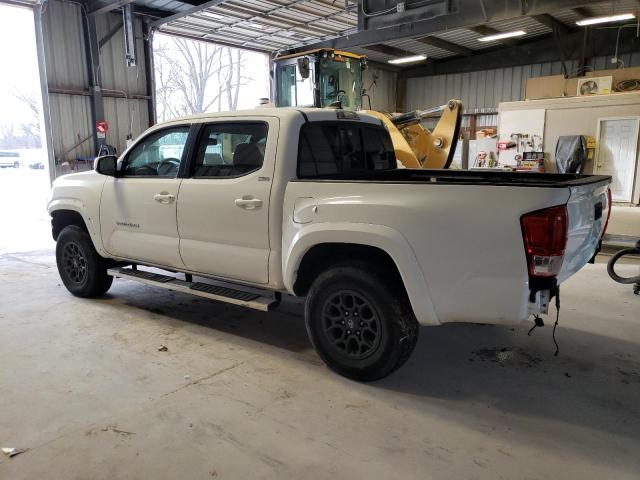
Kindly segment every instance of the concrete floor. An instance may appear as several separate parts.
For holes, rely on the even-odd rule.
[[[420,341],[411,360],[402,370],[382,381],[364,386],[330,374],[309,346],[298,305],[288,304],[280,311],[267,315],[117,280],[108,297],[98,300],[80,300],[68,294],[57,277],[46,211],[47,173],[25,169],[0,169],[0,372],[0,447],[22,447],[30,450],[11,459],[0,453],[0,479],[276,478],[471,479],[598,479],[639,478],[640,461],[640,298],[607,278],[603,263],[587,267],[563,286],[561,324],[558,334],[562,355],[554,357],[550,326],[527,336],[528,324],[513,328],[458,325],[422,329]],[[635,228],[638,209],[626,209],[611,217],[616,231],[619,225]],[[623,274],[638,267],[622,266]]]
[[[622,235],[632,237],[636,239],[640,239],[640,207],[636,206],[614,205],[607,230],[608,233],[612,235]]]
[[[70,296],[59,281],[51,251],[0,254],[0,447],[22,447],[30,450],[11,459],[0,454],[0,479],[204,479],[208,478],[339,479],[539,479],[638,479],[640,468],[640,297],[608,279],[603,264],[590,265],[563,286],[559,331],[560,357],[554,357],[550,325],[527,335],[527,326],[507,327],[456,325],[422,329],[419,344],[409,363],[394,375],[373,384],[357,384],[329,372],[310,348],[297,305],[286,305],[284,311],[264,314],[118,280],[106,298],[87,301]],[[638,267],[625,265],[623,273]]]

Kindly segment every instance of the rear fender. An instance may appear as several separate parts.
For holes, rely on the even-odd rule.
[[[379,248],[388,254],[394,262],[400,274],[416,317],[419,323],[426,325],[438,325],[439,322],[431,300],[427,283],[414,253],[406,239],[396,230],[386,226],[369,224],[353,223],[317,223],[302,226],[294,235],[289,245],[284,246],[283,265],[284,281],[286,289],[292,293],[298,270],[304,256],[312,247],[327,243],[340,243],[365,245]]]

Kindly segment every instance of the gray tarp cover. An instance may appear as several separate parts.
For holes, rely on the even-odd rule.
[[[584,136],[574,135],[569,136],[562,136],[558,138],[555,154],[555,159],[558,173],[582,173],[586,159],[586,140]]]

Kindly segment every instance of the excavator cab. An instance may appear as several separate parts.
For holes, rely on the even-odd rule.
[[[372,110],[363,110],[363,97],[369,98],[363,88],[362,73],[367,67],[367,56],[331,49],[316,49],[308,51],[277,57],[273,61],[273,88],[272,97],[276,107],[298,107],[339,108],[349,110],[359,110],[379,118],[386,126],[390,134],[398,162],[406,168],[421,168],[444,169],[449,168],[454,154],[462,121],[462,103],[457,100],[451,100],[445,105],[430,109],[397,114]],[[440,114],[440,119],[433,131],[424,128],[421,122],[424,118]]]
[[[274,60],[274,68],[273,72],[275,76],[273,98],[277,107],[289,107],[293,106],[310,107],[335,107],[351,110],[359,110],[362,106],[363,87],[362,72],[367,66],[366,57],[348,52],[344,52],[332,49],[318,49],[279,57]]]

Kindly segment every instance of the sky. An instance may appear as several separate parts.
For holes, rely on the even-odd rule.
[[[0,124],[27,121],[31,118],[29,112],[20,101],[13,96],[17,89],[25,92],[35,92],[39,94],[40,90],[36,49],[33,14],[30,9],[0,4],[0,70],[2,74],[0,78]]]

